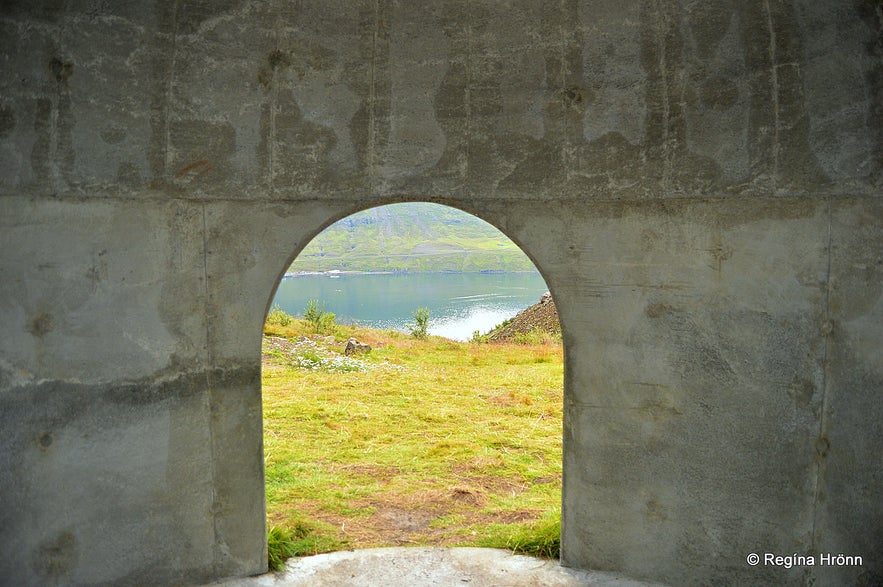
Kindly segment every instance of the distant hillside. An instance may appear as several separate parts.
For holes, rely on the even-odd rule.
[[[467,213],[445,206],[427,203],[408,203],[377,207],[357,213],[339,221],[321,233],[304,249],[291,266],[291,272],[352,271],[428,272],[531,271],[535,269],[529,258],[506,236],[491,225]]]

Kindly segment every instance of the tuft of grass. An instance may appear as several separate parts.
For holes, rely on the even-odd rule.
[[[293,556],[296,549],[296,539],[293,532],[285,528],[273,525],[268,529],[268,565],[271,571],[279,571],[283,569],[285,560]]]
[[[548,512],[541,518],[528,525],[508,524],[491,525],[487,530],[487,535],[479,541],[479,546],[508,549],[515,553],[555,559],[560,558],[560,538],[561,528],[560,509],[555,509]]]
[[[271,570],[278,571],[283,570],[286,559],[296,556],[306,556],[339,550],[347,545],[316,524],[297,520],[290,526],[271,525],[268,531],[268,565]]]

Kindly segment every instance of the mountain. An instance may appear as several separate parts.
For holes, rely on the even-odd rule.
[[[474,216],[451,207],[428,203],[405,203],[376,207],[354,214],[335,223],[314,238],[292,263],[290,272],[358,271],[391,272],[469,272],[492,271],[532,271],[536,268],[527,256],[501,232],[489,224]]]

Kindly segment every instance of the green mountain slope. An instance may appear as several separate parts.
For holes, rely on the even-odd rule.
[[[354,214],[333,224],[311,241],[291,265],[290,272],[345,271],[426,272],[531,271],[535,269],[531,261],[518,247],[496,228],[474,216],[450,207],[428,203],[407,203],[377,207]]]

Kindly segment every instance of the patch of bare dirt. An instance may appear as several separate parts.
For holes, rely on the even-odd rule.
[[[373,496],[370,500],[362,501],[356,500],[351,504],[354,508],[370,510],[372,514],[350,517],[313,508],[311,503],[298,503],[298,510],[310,518],[320,520],[338,529],[341,538],[346,539],[350,548],[414,545],[452,546],[474,537],[471,527],[475,525],[518,523],[539,519],[543,513],[539,510],[527,510],[488,512],[482,511],[487,504],[490,487],[499,485],[486,479],[482,485],[477,478],[474,483],[459,485],[446,490],[434,489],[402,495],[392,492]],[[523,491],[527,487],[518,485],[518,489]],[[454,521],[442,522],[447,517]]]
[[[397,475],[401,472],[400,468],[395,466],[367,464],[354,463],[350,464],[341,464],[331,463],[327,466],[336,470],[343,471],[357,475],[361,475],[370,477],[374,479],[379,479],[388,478]]]
[[[530,484],[518,480],[495,476],[461,476],[460,480],[464,485],[484,494],[488,493],[502,495],[516,495],[526,491]]]
[[[502,407],[511,407],[517,405],[532,405],[532,400],[529,396],[518,394],[510,390],[489,396],[487,401],[492,404]]]

